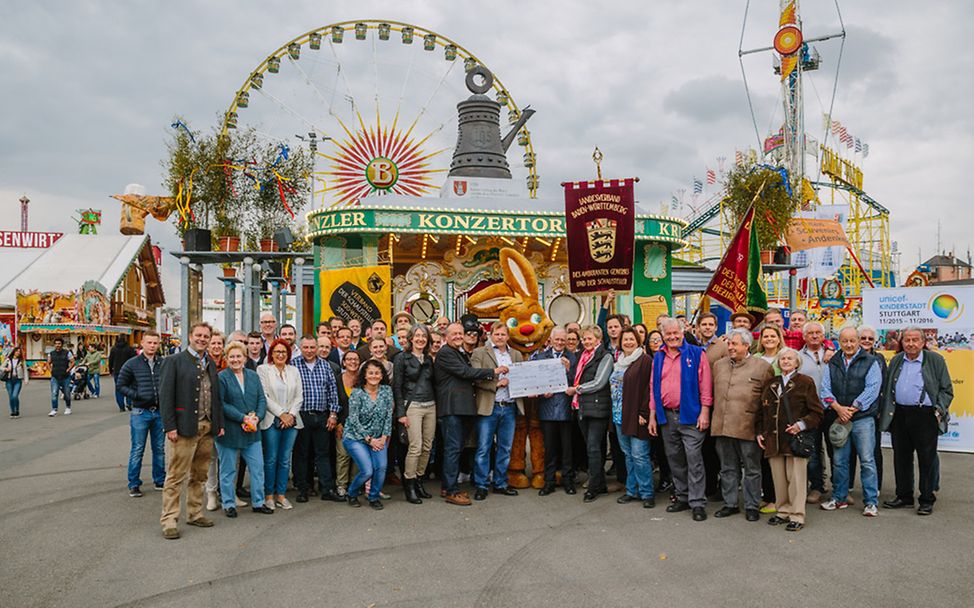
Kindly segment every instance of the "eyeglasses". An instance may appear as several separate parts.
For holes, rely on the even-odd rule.
[[[260,324],[273,324],[277,322],[273,320],[272,320],[262,320],[261,319]]]
[[[874,341],[877,339],[876,338],[869,336],[864,336],[860,337],[861,342],[862,341]]]

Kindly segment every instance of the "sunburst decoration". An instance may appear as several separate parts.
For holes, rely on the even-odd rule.
[[[377,114],[375,125],[367,127],[359,115],[359,129],[353,133],[345,124],[338,120],[347,137],[343,141],[331,140],[338,149],[334,154],[318,153],[332,162],[330,170],[321,172],[330,179],[325,190],[333,193],[334,201],[331,206],[347,206],[366,196],[390,193],[418,196],[422,196],[434,190],[433,176],[437,173],[444,173],[446,169],[433,167],[431,160],[448,148],[427,152],[423,146],[439,128],[417,141],[411,137],[416,121],[405,132],[397,128],[398,114],[391,127],[383,127]]]

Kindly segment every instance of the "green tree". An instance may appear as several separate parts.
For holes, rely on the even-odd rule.
[[[724,203],[731,211],[735,221],[739,222],[745,214],[753,201],[755,208],[755,219],[754,226],[762,250],[773,250],[778,244],[785,228],[798,208],[797,198],[790,196],[784,184],[782,174],[769,168],[756,165],[737,165],[728,174]]]

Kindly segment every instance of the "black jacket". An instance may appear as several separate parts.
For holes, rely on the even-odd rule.
[[[121,345],[117,344],[111,348],[108,360],[109,372],[117,377],[120,372],[124,363],[136,356],[136,352],[128,343]]]
[[[160,411],[165,431],[177,430],[178,434],[185,437],[195,437],[198,433],[198,396],[203,372],[209,374],[211,397],[211,434],[216,436],[223,427],[222,404],[216,366],[212,361],[208,362],[205,372],[200,366],[198,361],[187,349],[165,359],[161,368],[159,393]]]
[[[612,356],[610,352],[600,345],[596,349],[591,357],[582,370],[576,388],[593,384],[590,390],[582,390],[578,391],[579,416],[586,418],[609,418],[611,414],[611,392],[609,379],[612,369],[609,365],[609,373],[602,378],[598,378],[598,371],[606,357],[611,364]],[[571,378],[574,379],[581,356],[580,354],[571,372]]]
[[[433,368],[432,357],[425,355],[422,362],[411,352],[402,352],[396,358],[393,364],[392,386],[395,404],[395,413],[394,418],[398,419],[406,415],[407,402],[429,402],[435,400],[435,393],[433,383]]]
[[[162,357],[158,355],[154,357],[152,366],[144,355],[139,355],[125,362],[118,373],[116,384],[116,389],[123,395],[131,400],[133,407],[147,409],[159,407],[159,388],[162,362]]]
[[[433,365],[437,408],[437,416],[458,415],[477,416],[474,384],[475,380],[492,380],[494,376],[493,369],[483,369],[471,367],[468,354],[445,344],[438,352]]]
[[[348,414],[348,396],[346,393],[342,376],[342,368],[330,360],[326,360],[332,370],[335,378],[339,404],[340,404],[340,411],[338,415],[338,422],[343,424],[347,418]]]

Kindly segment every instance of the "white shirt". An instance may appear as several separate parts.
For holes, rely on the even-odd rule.
[[[498,366],[505,366],[510,367],[513,363],[510,351],[509,346],[502,351],[496,346],[492,346]],[[496,388],[495,397],[495,402],[506,402],[511,400],[509,388],[506,386]],[[497,379],[505,378],[508,374],[501,374]]]

